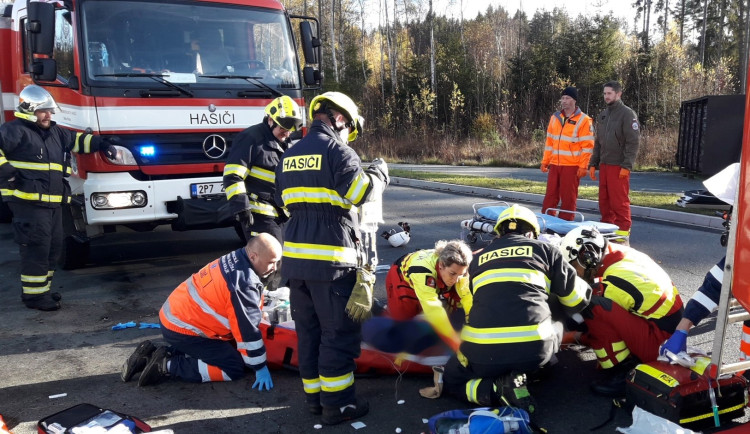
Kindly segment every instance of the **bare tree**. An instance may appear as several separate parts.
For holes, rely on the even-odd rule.
[[[335,82],[340,83],[339,77],[336,50],[335,23],[335,0],[331,0],[330,7],[330,29],[331,51],[333,69]]]
[[[433,93],[437,94],[436,83],[436,71],[435,54],[434,31],[434,24],[433,1],[429,0],[429,12],[428,12],[430,23],[430,77],[431,89]]]

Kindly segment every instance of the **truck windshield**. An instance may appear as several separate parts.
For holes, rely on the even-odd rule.
[[[247,86],[250,77],[273,89],[295,89],[300,87],[298,67],[289,26],[282,11],[229,5],[225,3],[179,3],[171,1],[151,2],[110,0],[106,1],[85,1],[82,6],[83,48],[87,77],[92,85],[100,84],[106,86],[116,83],[129,87],[152,86],[154,74],[172,83],[187,84],[196,88],[225,88],[229,85]]]

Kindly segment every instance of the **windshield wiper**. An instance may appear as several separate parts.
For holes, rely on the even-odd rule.
[[[114,73],[110,74],[98,74],[93,77],[132,77],[136,78],[140,77],[145,78],[150,78],[154,80],[167,86],[177,90],[183,94],[194,97],[194,93],[191,91],[183,87],[164,79],[165,74],[157,73]]]
[[[284,95],[282,92],[269,86],[261,80],[262,77],[255,76],[251,76],[237,75],[228,74],[226,75],[199,75],[199,77],[209,78],[224,79],[243,79],[256,86],[259,88],[266,90],[276,97],[279,97]]]

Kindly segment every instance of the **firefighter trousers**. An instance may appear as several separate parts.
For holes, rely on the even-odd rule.
[[[658,356],[659,346],[673,334],[659,328],[655,322],[638,316],[626,310],[610,300],[595,296],[596,301],[592,300],[591,317],[585,320],[588,331],[581,336],[580,342],[592,348],[597,358],[600,368],[609,369],[619,364],[630,356],[634,356],[643,363],[648,363],[656,360]]]
[[[50,291],[52,278],[60,256],[63,238],[62,219],[61,207],[49,208],[26,203],[10,202],[8,204],[13,214],[12,224],[14,232],[14,240],[18,244],[21,260],[20,275],[22,290],[22,295],[30,296],[39,295]]]
[[[361,344],[360,325],[351,320],[346,313],[345,308],[356,279],[356,275],[354,271],[335,281],[317,281],[289,279],[291,309],[298,338],[298,352],[299,368],[307,403],[319,405],[337,407],[356,403],[354,379],[355,359],[360,356]]]
[[[546,191],[541,210],[544,214],[548,208],[557,208],[570,211],[576,211],[576,201],[577,201],[580,178],[577,176],[578,166],[566,166],[550,165],[549,167]],[[566,212],[561,212],[558,217],[570,221],[574,220],[575,214]]]
[[[619,177],[621,166],[615,165],[600,164],[599,183],[599,205],[602,222],[613,223],[619,227],[618,235],[629,235],[631,227],[631,213],[629,197],[629,190],[630,174],[624,178]]]
[[[169,372],[170,376],[189,382],[231,381],[243,378],[246,373],[246,368],[241,355],[231,341],[226,341],[182,334],[168,329],[162,325],[161,330],[163,335],[169,346]]]

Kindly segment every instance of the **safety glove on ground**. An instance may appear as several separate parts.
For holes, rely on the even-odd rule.
[[[265,366],[256,372],[256,378],[254,383],[252,386],[253,390],[257,387],[259,391],[265,390],[271,390],[273,387],[273,382],[269,371],[267,366]]]
[[[357,268],[356,277],[356,281],[346,306],[346,311],[348,315],[353,321],[361,323],[372,316],[371,310],[373,303],[373,296],[375,280],[375,276],[372,270],[367,266]]]
[[[668,351],[676,355],[686,350],[687,331],[678,329],[673,333],[671,337],[662,344],[659,349],[659,355],[665,356],[667,351]]]

